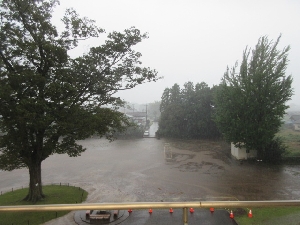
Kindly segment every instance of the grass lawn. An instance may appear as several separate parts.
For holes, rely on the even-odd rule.
[[[283,126],[277,134],[277,136],[282,138],[284,142],[287,147],[287,151],[285,155],[285,156],[292,157],[300,157],[300,133],[299,131],[295,131],[289,127],[287,126]]]
[[[69,204],[80,203],[86,200],[88,193],[84,190],[80,188],[76,187],[70,186],[48,185],[43,187],[43,192],[46,196],[44,200],[38,202],[37,205],[50,204]],[[48,212],[0,212],[0,225],[19,225],[23,224],[30,225],[38,225],[53,219],[65,215],[70,211],[59,211],[57,212],[52,211]],[[21,200],[28,194],[28,188],[24,188],[3,194],[0,197],[0,206],[21,205],[31,205],[32,203]]]
[[[271,208],[256,208],[252,209],[252,213],[253,217],[249,219],[247,213],[250,211],[247,209],[245,214],[241,215],[235,215],[235,219],[238,224],[241,225],[280,225],[284,224],[289,225],[299,225],[300,217],[300,207],[275,207]]]

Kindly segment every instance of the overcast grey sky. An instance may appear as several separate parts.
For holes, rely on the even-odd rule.
[[[154,83],[143,84],[131,90],[122,91],[119,96],[126,101],[134,103],[149,103],[160,100],[164,89],[177,83],[182,87],[185,82],[191,81],[195,83],[205,82],[210,86],[219,84],[227,66],[232,67],[236,61],[241,62],[243,50],[248,46],[253,48],[260,37],[266,35],[275,41],[281,33],[280,49],[290,44],[291,48],[289,55],[290,61],[286,73],[293,76],[294,95],[291,102],[300,105],[300,0],[150,0],[60,0],[60,4],[55,13],[55,20],[62,17],[66,8],[72,7],[81,15],[96,20],[97,25],[105,29],[107,33],[111,31],[121,31],[132,26],[149,33],[149,37],[135,48],[143,54],[141,60],[144,66],[157,70],[160,76],[165,78]],[[80,47],[70,53],[74,56],[80,55],[91,47],[101,44],[101,40],[89,40],[81,43]]]

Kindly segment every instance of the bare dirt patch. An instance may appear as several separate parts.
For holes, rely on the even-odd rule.
[[[168,140],[173,152],[173,158],[177,159],[174,161],[180,161],[179,159],[184,155],[188,154],[190,159],[194,158],[198,155],[200,155],[196,153],[202,153],[201,157],[205,157],[216,159],[221,161],[229,165],[232,161],[232,158],[230,152],[230,145],[227,143],[221,140]]]
[[[183,150],[187,150],[196,152],[203,151],[215,151],[226,150],[230,150],[230,145],[227,143],[221,140],[178,140],[170,139],[169,142],[172,147],[175,148]]]
[[[222,166],[217,165],[219,164],[208,162],[202,161],[201,163],[193,162],[189,162],[185,164],[183,164],[177,167],[180,171],[185,172],[197,172],[201,171],[208,174],[216,172],[216,170],[224,170],[224,167]]]

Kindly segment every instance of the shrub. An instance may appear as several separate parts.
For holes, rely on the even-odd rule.
[[[287,147],[284,144],[282,139],[278,137],[276,137],[267,145],[263,153],[263,160],[266,162],[274,163],[278,163],[282,160],[282,156],[284,152],[285,152]]]

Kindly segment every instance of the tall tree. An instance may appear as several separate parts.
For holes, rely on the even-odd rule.
[[[184,84],[184,88],[180,89],[179,85],[175,84],[171,89],[166,88],[162,96],[161,107],[161,116],[158,133],[163,136],[181,138],[214,138],[221,137],[215,123],[212,119],[212,114],[213,110],[212,103],[212,91],[205,82],[198,83],[194,86],[192,82],[188,82]]]
[[[30,176],[29,191],[26,200],[35,202],[44,197],[42,190],[41,162],[54,153],[72,156],[79,156],[85,149],[76,143],[76,140],[84,139],[95,133],[111,139],[114,132],[123,130],[130,124],[124,115],[113,108],[123,104],[120,99],[113,96],[119,90],[130,89],[142,83],[158,80],[156,71],[146,68],[140,67],[140,54],[131,48],[148,36],[133,28],[127,29],[123,33],[115,32],[108,34],[108,38],[103,45],[91,48],[89,52],[82,56],[74,59],[69,57],[68,50],[75,48],[79,41],[92,37],[98,37],[104,30],[97,27],[93,21],[86,18],[81,18],[73,9],[68,9],[62,20],[66,29],[60,34],[51,22],[53,9],[58,4],[58,0],[2,0],[0,10],[0,67],[0,129],[4,134],[0,139],[0,169],[9,170],[24,167],[28,167]],[[113,107],[100,107],[109,105]]]
[[[170,102],[170,89],[168,88],[166,88],[163,93],[161,98],[160,111],[161,112],[165,111],[168,106],[169,106]]]
[[[259,39],[255,48],[251,51],[246,48],[243,54],[243,59],[238,72],[237,69],[237,63],[232,69],[225,72],[222,83],[216,90],[216,95],[215,99],[216,107],[216,122],[227,140],[239,147],[244,147],[248,150],[258,150],[258,158],[263,158],[270,157],[266,154],[274,139],[275,135],[281,124],[281,120],[287,108],[286,103],[292,96],[292,77],[284,75],[287,66],[289,46],[278,51],[278,46],[280,39],[280,35],[275,42],[269,40],[264,36]]]
[[[182,129],[184,128],[184,119],[183,114],[182,99],[180,87],[178,84],[174,84],[171,88],[166,88],[162,96],[161,104],[160,108],[161,112],[161,116],[159,124],[159,131],[158,129],[159,134],[163,136],[174,137],[180,137],[184,133]]]
[[[194,86],[193,82],[186,82],[182,90],[182,105],[184,109],[183,120],[183,122],[184,126],[183,126],[181,131],[185,136],[186,137],[193,137],[196,132],[195,120],[197,115],[196,108],[196,103]]]
[[[195,107],[195,112],[197,112],[195,119],[196,130],[195,134],[199,137],[204,138],[219,138],[221,135],[214,121],[213,120],[213,91],[214,89],[209,87],[205,82],[200,82],[202,83],[197,83],[195,87],[195,96],[196,102],[194,103]]]

